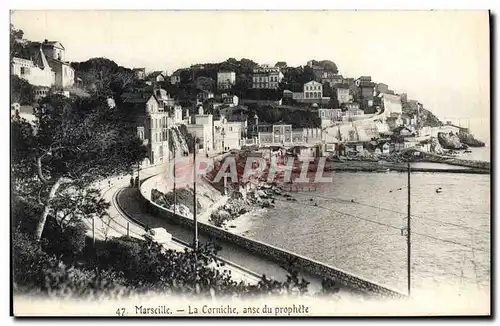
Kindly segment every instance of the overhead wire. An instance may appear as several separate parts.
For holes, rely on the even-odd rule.
[[[308,196],[325,199],[343,201],[356,204],[363,206],[374,208],[382,210],[396,213],[402,215],[407,215],[406,213],[388,208],[373,205],[361,202],[357,200],[352,201],[352,200],[345,199],[338,197],[330,197],[318,195],[314,195],[305,193],[296,193],[300,196]],[[477,232],[489,234],[491,231],[482,230],[472,227],[435,219],[415,214],[410,214],[411,217],[433,221],[445,225],[450,225],[461,228],[473,230]]]
[[[352,214],[326,207],[318,205],[313,205],[306,203],[300,203],[279,199],[274,199],[276,200],[289,203],[295,203],[301,205],[305,205],[311,207],[316,207],[331,211],[348,216],[376,224],[390,228],[400,230],[403,228],[392,225],[362,217]],[[412,231],[412,235],[416,234],[421,236],[435,240],[453,244],[467,248],[485,252],[487,251],[480,248],[475,248],[465,245],[461,243],[450,240],[440,238]]]

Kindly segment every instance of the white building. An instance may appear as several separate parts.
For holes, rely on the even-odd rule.
[[[276,125],[269,126],[268,131],[260,131],[259,129],[258,136],[258,140],[261,145],[268,145],[289,144],[293,142],[293,138],[292,125],[274,124]]]
[[[230,89],[234,84],[235,86],[236,77],[236,73],[234,72],[226,71],[222,71],[217,73],[217,85],[218,89]]]
[[[189,133],[199,139],[199,143],[198,148],[201,151],[205,151],[207,152],[212,150],[212,130],[211,125],[201,124],[187,124],[186,126]]]
[[[318,116],[320,117],[321,121],[321,128],[325,128],[332,125],[333,124],[342,121],[343,113],[341,109],[318,109]]]
[[[187,126],[189,132],[200,139],[199,148],[204,150],[209,151],[213,149],[213,116],[210,114],[203,114],[203,110],[204,109],[200,108],[200,113],[194,116],[194,124],[188,124]]]
[[[163,104],[155,96],[151,96],[146,105],[146,112],[149,116],[149,132],[150,142],[149,146],[150,152],[150,161],[152,165],[166,161],[168,156],[168,131],[167,126],[168,113],[164,109]]]
[[[338,87],[340,88],[336,88],[337,96],[338,103],[341,105],[345,103],[349,103],[350,101],[350,97],[349,88],[344,88]]]
[[[259,89],[277,89],[284,76],[281,71],[279,67],[273,67],[269,65],[262,65],[262,66],[255,68],[253,72],[252,87]]]
[[[342,119],[342,110],[340,109],[318,109],[318,115],[321,119],[322,120],[328,120],[341,121]]]
[[[153,94],[149,93],[132,92],[122,94],[123,106],[128,110],[133,110],[136,128],[138,137],[143,140],[143,144],[147,146],[148,150],[147,158],[143,164],[145,166],[150,165],[155,165],[164,162],[168,156],[168,127],[171,123],[168,112],[163,101],[158,97]]]
[[[222,97],[223,104],[230,106],[228,107],[233,107],[238,105],[239,101],[239,98],[235,95],[231,95],[223,94]]]
[[[307,83],[305,83],[303,87],[304,99],[321,99],[323,96],[323,85],[320,83],[313,80]]]
[[[193,123],[187,124],[188,132],[194,136],[198,137],[200,141],[200,150],[221,152],[230,149],[237,149],[241,148],[242,133],[245,129],[246,124],[241,122],[229,122],[224,117],[220,120],[214,120],[212,114],[203,114],[203,108],[200,106],[198,114],[194,116]]]
[[[24,79],[34,86],[40,86],[49,87],[55,84],[55,73],[49,65],[44,53],[41,48],[37,52],[33,61],[14,57],[11,61],[11,74],[16,75],[21,78]]]
[[[384,109],[384,114],[387,118],[388,117],[392,114],[396,114],[401,115],[402,113],[402,105],[400,96],[390,94],[382,93],[378,95],[380,96],[382,100],[381,102]]]
[[[221,151],[225,149],[237,149],[241,148],[241,140],[243,131],[241,122],[228,122],[226,118],[221,118],[223,119],[214,121],[214,149],[217,151]]]
[[[48,63],[52,69],[55,73],[55,85],[60,88],[64,89],[70,87],[74,85],[75,77],[75,71],[71,66],[69,62],[65,61],[65,48],[60,42],[56,41],[51,41],[45,40],[42,46],[43,51],[47,59]]]

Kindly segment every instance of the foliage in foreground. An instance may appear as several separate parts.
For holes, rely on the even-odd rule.
[[[226,269],[224,263],[215,258],[219,248],[211,243],[202,244],[197,254],[193,251],[187,249],[183,252],[168,250],[153,241],[134,239],[125,237],[112,239],[98,244],[95,250],[87,250],[87,254],[83,261],[64,262],[58,258],[43,251],[41,245],[25,234],[16,231],[13,243],[14,251],[14,284],[18,293],[38,294],[53,297],[65,297],[95,299],[110,298],[122,298],[143,293],[179,294],[188,296],[225,297],[235,297],[267,295],[302,295],[308,293],[308,281],[298,277],[298,273],[290,268],[287,280],[283,282],[273,280],[263,275],[257,284],[249,284],[233,279],[230,270]],[[339,289],[330,281],[323,289],[325,293],[335,293]]]

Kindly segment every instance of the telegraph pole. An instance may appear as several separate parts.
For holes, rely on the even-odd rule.
[[[93,216],[92,219],[92,238],[93,248],[95,252],[95,216]]]
[[[407,224],[407,273],[408,273],[407,277],[408,285],[408,297],[410,297],[411,291],[411,217],[410,213],[411,209],[411,204],[410,197],[411,199],[410,180],[410,163],[408,163],[408,187],[407,185],[408,191],[408,200],[407,207],[408,209]]]
[[[176,149],[174,145],[173,158],[173,188],[174,206],[174,214],[176,214]]]
[[[137,165],[138,171],[138,179],[137,186],[140,192],[140,165],[139,161]]]
[[[193,181],[193,209],[194,231],[194,249],[196,253],[198,250],[198,234],[197,215],[196,184],[197,173],[196,164],[196,153],[198,142],[198,138],[196,137],[194,138],[193,155],[193,176],[194,174]]]

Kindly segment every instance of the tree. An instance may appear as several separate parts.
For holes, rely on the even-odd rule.
[[[10,24],[10,58],[17,57],[26,59],[30,59],[30,52],[28,46],[24,43],[23,39],[24,33],[21,29],[16,29],[13,24]]]
[[[319,61],[313,60],[312,61],[313,66],[318,66],[324,69],[325,70],[333,73],[336,74],[338,73],[338,69],[336,64],[333,62],[329,60],[323,60]]]
[[[12,118],[12,171],[15,193],[22,197],[31,198],[43,207],[43,211],[39,218],[34,235],[35,241],[40,241],[48,215],[57,216],[63,198],[74,207],[74,201],[84,200],[79,209],[80,217],[90,213],[99,213],[99,206],[94,206],[91,191],[82,196],[67,196],[65,191],[72,189],[74,195],[90,187],[94,182],[110,176],[128,171],[146,156],[146,150],[131,127],[120,121],[120,113],[118,108],[110,109],[104,98],[79,100],[73,101],[62,96],[50,96],[44,99],[36,112],[37,120],[31,125],[17,116]],[[86,201],[93,203],[88,205]]]
[[[333,73],[336,74],[338,73],[338,69],[336,64],[333,62],[329,60],[323,60],[319,62],[319,65],[324,68],[324,69]]]
[[[133,84],[136,80],[135,76],[132,70],[118,65],[114,61],[104,58],[93,58],[83,62],[72,62],[71,65],[75,70],[75,75],[81,78],[83,83],[90,91],[98,96],[114,96],[116,99],[120,97],[124,89]]]
[[[21,78],[16,75],[11,75],[11,103],[17,102],[22,105],[27,104],[31,105],[34,101],[34,86],[30,84],[27,80]]]
[[[180,76],[180,80],[181,84],[190,84],[188,83],[192,82],[192,74],[190,69],[185,69],[181,71]]]
[[[216,83],[214,79],[207,77],[199,76],[201,77],[196,78],[195,84],[196,82],[196,88],[199,90],[214,91],[216,87]]]

